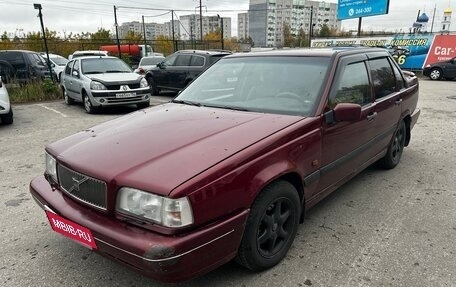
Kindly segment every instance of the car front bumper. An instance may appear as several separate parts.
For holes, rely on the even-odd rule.
[[[150,89],[146,89],[136,90],[129,90],[125,92],[119,91],[91,91],[91,98],[93,106],[105,106],[124,105],[141,103],[145,102],[150,101],[151,95]],[[127,97],[118,97],[119,94],[126,94],[124,93],[134,94]]]
[[[178,282],[190,279],[203,274],[231,260],[236,255],[248,215],[249,210],[245,210],[223,220],[181,235],[163,235],[122,222],[114,218],[114,215],[105,214],[86,207],[65,196],[58,190],[53,190],[43,175],[39,176],[30,182],[30,191],[32,196],[41,208],[51,211],[67,219],[90,229],[94,237],[97,247],[96,252],[108,257],[138,271],[147,276],[165,282]]]

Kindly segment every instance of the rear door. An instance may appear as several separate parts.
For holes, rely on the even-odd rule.
[[[393,64],[389,56],[380,54],[376,55],[369,55],[368,65],[374,92],[374,113],[375,117],[373,121],[377,135],[370,151],[370,156],[372,157],[386,150],[398,125],[401,114],[402,92],[404,91],[405,87],[401,74],[393,69]]]
[[[182,89],[187,83],[188,78],[189,70],[191,70],[190,63],[192,56],[191,54],[179,54],[176,59],[173,66],[168,67],[167,70],[168,73],[165,86],[175,89]]]

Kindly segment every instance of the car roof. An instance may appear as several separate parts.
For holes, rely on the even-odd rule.
[[[77,58],[77,60],[90,59],[118,59],[118,58],[113,56],[97,55],[88,55],[84,56],[80,56],[72,59],[72,60],[76,60]]]
[[[0,53],[13,52],[29,53],[39,54],[38,52],[27,50],[0,50]]]
[[[221,50],[178,50],[180,51],[176,51],[176,53],[183,54],[198,54],[215,55],[228,55],[233,53],[231,51]]]
[[[389,53],[385,49],[381,48],[359,47],[346,47],[340,46],[342,47],[318,48],[310,48],[288,49],[273,50],[267,51],[263,51],[244,53],[239,53],[228,56],[229,58],[236,57],[251,57],[274,56],[304,56],[313,57],[330,57],[339,54],[339,55],[362,54],[370,53],[375,52],[383,52],[387,54]]]

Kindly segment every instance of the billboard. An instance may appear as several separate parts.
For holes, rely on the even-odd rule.
[[[387,49],[402,69],[418,70],[422,69],[423,64],[429,51],[434,38],[434,34],[420,34],[416,35],[401,34],[393,36],[375,37],[351,38],[339,38],[317,39],[313,39],[310,46],[314,48],[319,48],[335,46],[360,46],[381,47]],[[456,57],[456,35],[454,35],[454,41],[443,47],[452,47]],[[441,45],[436,48],[436,52],[441,55],[443,51],[449,51],[447,48],[442,50]],[[446,40],[442,40],[444,43]]]
[[[433,43],[428,54],[425,62],[423,66],[424,67],[429,64],[437,62],[446,61],[456,57],[456,35],[436,35]]]
[[[386,14],[388,14],[389,0],[338,0],[338,20],[340,20],[356,18],[372,16]]]

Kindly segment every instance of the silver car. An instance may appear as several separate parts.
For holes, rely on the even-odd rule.
[[[13,113],[12,108],[10,104],[9,95],[4,83],[3,84],[2,79],[0,75],[0,118],[2,123],[5,124],[12,124],[13,122]]]
[[[130,67],[120,59],[115,57],[103,56],[92,56],[88,57],[79,57],[68,62],[62,75],[61,83],[64,98],[66,104],[70,105],[77,101],[83,102],[86,113],[95,113],[102,107],[118,105],[125,105],[136,104],[138,108],[144,108],[149,106],[151,94],[150,88],[145,78],[141,75],[134,73]]]

